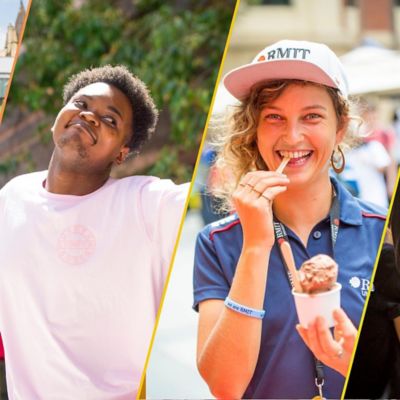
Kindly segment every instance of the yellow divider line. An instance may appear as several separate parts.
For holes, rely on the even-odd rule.
[[[359,326],[354,348],[350,362],[349,369],[346,378],[341,397],[341,400],[345,398],[346,391],[351,373],[351,371],[354,361],[358,343],[360,336],[362,332],[362,328],[370,297],[377,268],[386,233],[387,228],[389,223],[390,216],[394,201],[396,192],[399,188],[400,169],[398,171],[397,179],[390,203],[386,220],[383,231],[374,266],[370,281],[370,283]]]
[[[214,89],[213,95],[208,114],[196,162],[190,185],[189,190],[179,228],[177,238],[173,252],[171,261],[159,307],[147,355],[138,391],[137,399],[146,399],[145,386],[145,377],[150,357],[151,352],[154,342],[156,332],[158,325],[170,278],[173,264],[179,243],[180,238],[188,207],[191,191],[192,191],[198,168],[200,162],[201,154],[203,148],[208,127],[216,96],[218,85],[219,84],[226,56],[229,45],[233,27],[236,17],[240,2],[240,0],[237,0],[233,14],[231,23],[219,70]]]
[[[25,16],[21,29],[20,36],[17,47],[15,57],[14,55],[13,63],[10,75],[4,97],[3,102],[0,108],[0,124],[2,121],[5,110],[5,108],[12,81],[14,74],[16,64],[18,59],[19,53],[21,47],[26,25],[30,10],[32,2],[32,0],[28,0],[28,3],[26,11]]]

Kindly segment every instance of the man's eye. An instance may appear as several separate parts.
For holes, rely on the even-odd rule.
[[[111,126],[115,127],[117,125],[116,120],[112,117],[109,116],[105,116],[102,118],[105,123]]]
[[[79,108],[86,109],[87,107],[87,103],[85,101],[81,100],[74,100],[74,105],[75,105]]]

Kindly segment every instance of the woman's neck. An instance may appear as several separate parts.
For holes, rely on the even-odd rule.
[[[307,187],[288,187],[287,191],[279,195],[274,201],[273,206],[274,214],[278,219],[281,222],[297,234],[306,247],[308,238],[311,231],[316,224],[326,217],[329,213],[332,201],[332,186],[328,176],[328,179],[316,185],[311,185]]]

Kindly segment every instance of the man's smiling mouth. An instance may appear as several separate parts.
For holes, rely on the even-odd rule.
[[[97,144],[97,137],[92,127],[87,123],[83,121],[70,121],[65,127],[67,128],[71,126],[77,126],[79,127],[89,134],[89,135],[92,139],[93,143],[93,145]]]

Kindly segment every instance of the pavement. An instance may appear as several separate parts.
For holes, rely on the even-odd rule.
[[[197,371],[196,362],[196,346],[198,315],[192,308],[193,299],[192,288],[193,261],[196,236],[203,226],[202,220],[198,211],[189,211],[187,214],[170,279],[147,371],[146,378],[146,399],[204,399],[213,398],[207,386]]]

